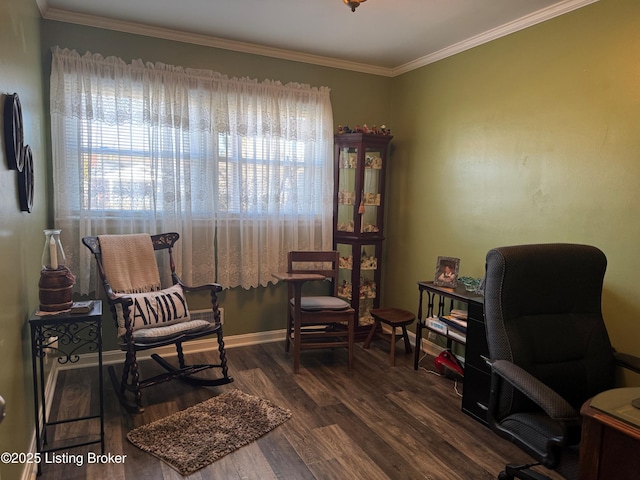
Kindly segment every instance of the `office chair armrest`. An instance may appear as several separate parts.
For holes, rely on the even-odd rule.
[[[640,373],[640,358],[633,355],[618,352],[614,351],[614,357],[616,365],[623,367],[636,373]]]
[[[553,419],[564,422],[569,422],[581,419],[579,413],[561,396],[525,370],[506,360],[496,360],[491,363],[492,371],[500,376],[544,410]]]

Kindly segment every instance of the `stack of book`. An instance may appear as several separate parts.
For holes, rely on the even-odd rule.
[[[88,313],[92,310],[94,302],[93,300],[88,300],[90,301],[85,301],[73,302],[70,311],[71,314],[84,314]]]
[[[442,323],[446,324],[448,328],[448,335],[453,338],[466,342],[467,316],[467,312],[460,310],[452,309],[448,315],[440,316],[439,319]]]
[[[440,320],[436,317],[429,317],[427,318],[427,322],[426,324],[428,328],[441,334],[445,335],[448,333],[448,329],[447,325],[443,322],[439,321]]]

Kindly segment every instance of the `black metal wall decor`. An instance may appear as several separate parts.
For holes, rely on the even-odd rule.
[[[31,148],[28,145],[24,146],[24,140],[23,119],[21,105],[18,93],[5,95],[4,110],[4,126],[5,148],[9,168],[17,171],[18,193],[21,211],[31,212],[33,207],[34,187],[34,168]]]
[[[24,141],[23,124],[23,119],[20,100],[18,94],[14,93],[5,97],[4,118],[5,147],[9,168],[20,171],[23,169],[23,160],[22,153]]]
[[[23,166],[22,170],[18,172],[18,191],[21,211],[32,212],[34,193],[34,169],[32,153],[30,146],[26,145],[23,149],[22,158],[23,156]]]

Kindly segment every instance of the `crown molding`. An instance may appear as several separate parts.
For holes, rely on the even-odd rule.
[[[388,77],[392,75],[392,69],[316,55],[231,40],[205,35],[191,33],[132,22],[123,21],[51,8],[47,8],[47,0],[36,0],[44,19],[64,22],[146,36],[216,48],[257,55],[335,68]]]
[[[36,4],[39,10],[42,17],[45,18],[45,14],[47,11],[49,7],[48,6],[48,0],[36,0]]]
[[[413,61],[392,69],[392,77],[397,76],[438,61],[478,46],[546,21],[599,1],[600,0],[565,0],[565,1],[546,8],[525,16],[496,28],[483,33]]]
[[[181,42],[298,62],[388,77],[395,77],[470,49],[551,19],[596,2],[600,0],[567,0],[525,16],[501,26],[402,65],[394,68],[388,68],[265,46],[204,35],[188,33],[176,30],[151,26],[143,24],[72,12],[48,7],[48,0],[35,0],[44,19],[64,22]]]

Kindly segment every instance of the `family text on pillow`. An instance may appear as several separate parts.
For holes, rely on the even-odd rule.
[[[133,299],[133,304],[130,308],[130,317],[133,330],[158,326],[164,326],[176,323],[189,321],[190,317],[184,293],[180,285],[175,285],[169,288],[153,292],[125,295]],[[118,335],[123,336],[126,332],[125,323],[121,305],[117,303],[116,308],[118,320]]]

